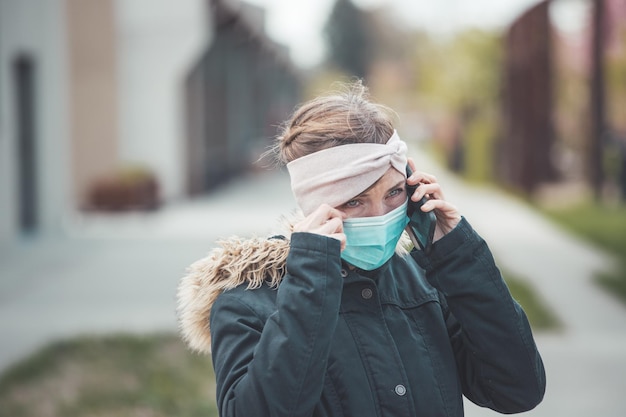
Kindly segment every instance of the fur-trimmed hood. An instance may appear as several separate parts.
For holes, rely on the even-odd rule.
[[[246,283],[249,289],[259,288],[266,281],[273,287],[278,286],[285,272],[286,259],[289,252],[289,240],[284,235],[270,238],[253,238],[245,239],[234,237],[218,242],[218,246],[205,257],[190,265],[185,276],[180,281],[177,294],[177,312],[181,336],[190,349],[203,353],[210,353],[211,342],[209,325],[211,309],[215,300],[222,292]]]
[[[258,288],[265,282],[275,289],[279,285],[285,273],[287,256],[289,252],[291,232],[293,228],[294,220],[284,220],[286,226],[283,234],[268,238],[249,238],[233,237],[219,241],[217,246],[205,257],[188,266],[185,276],[179,282],[177,293],[177,312],[180,334],[189,348],[200,353],[211,353],[210,321],[210,314],[213,303],[222,292],[244,284],[250,289]],[[395,251],[405,253],[411,244],[408,234],[404,233]]]

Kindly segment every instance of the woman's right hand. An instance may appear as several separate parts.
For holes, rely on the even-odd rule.
[[[317,234],[330,237],[339,240],[341,244],[341,250],[345,249],[346,241],[346,236],[343,232],[343,221],[345,214],[327,204],[323,204],[302,220],[293,226],[293,232],[304,232]]]

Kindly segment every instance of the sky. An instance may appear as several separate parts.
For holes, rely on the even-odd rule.
[[[525,10],[540,0],[353,0],[355,4],[364,8],[384,6],[389,7],[391,12],[410,27],[420,27],[436,33],[452,33],[458,29],[467,27],[502,28],[511,22]],[[285,44],[290,47],[292,57],[295,63],[303,67],[313,66],[323,58],[325,53],[322,29],[335,0],[244,0],[248,2],[266,8],[266,28],[268,35],[278,42]],[[560,0],[552,10],[554,18],[566,26],[575,26],[580,19],[584,0]]]

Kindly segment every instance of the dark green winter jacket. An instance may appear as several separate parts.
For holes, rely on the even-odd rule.
[[[307,233],[293,233],[289,241],[257,242],[271,265],[269,270],[262,256],[250,261],[251,268],[244,273],[232,265],[240,257],[252,258],[243,241],[228,249],[227,260],[221,251],[196,264],[179,290],[179,306],[184,337],[194,349],[208,351],[210,342],[217,383],[217,401],[221,416],[336,416],[355,417],[378,416],[463,416],[462,394],[478,405],[504,413],[515,413],[532,409],[542,400],[545,388],[545,372],[526,317],[521,307],[512,299],[486,244],[464,218],[455,229],[436,243],[428,256],[415,250],[408,254],[397,253],[381,268],[368,272],[350,268],[340,260],[340,243],[334,239]],[[251,271],[263,270],[266,277],[261,281],[251,282]],[[286,261],[276,254],[285,252]],[[210,316],[210,335],[206,321]],[[234,270],[239,277],[231,279]],[[279,245],[274,253],[271,245]]]

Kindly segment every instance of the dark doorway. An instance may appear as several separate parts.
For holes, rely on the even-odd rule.
[[[13,78],[15,89],[16,129],[18,170],[19,224],[22,233],[30,233],[36,231],[38,225],[37,206],[36,138],[35,101],[35,65],[32,58],[27,56],[18,56],[13,63]]]

